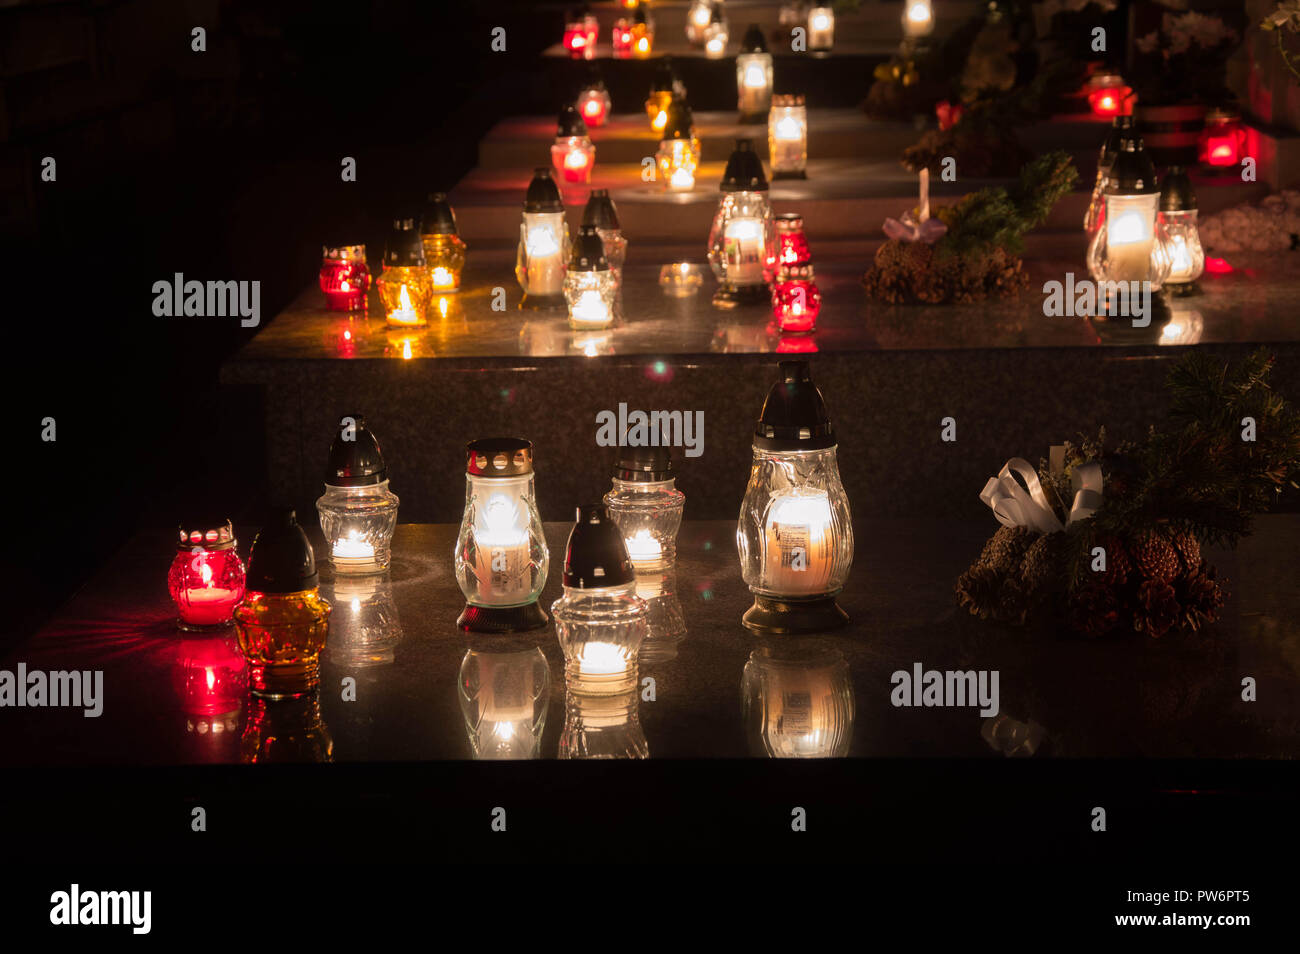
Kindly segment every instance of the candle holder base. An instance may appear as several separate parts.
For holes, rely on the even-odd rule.
[[[567,304],[563,294],[547,295],[537,295],[525,293],[518,306],[519,310],[532,311],[567,311]]]
[[[746,286],[721,286],[715,293],[711,303],[716,307],[726,309],[758,304],[771,304],[771,290],[766,284]]]
[[[467,604],[457,620],[458,629],[467,632],[498,634],[524,632],[544,628],[549,624],[549,617],[536,601],[522,606],[506,607],[489,607]]]
[[[841,628],[848,623],[849,617],[838,604],[834,596],[819,597],[808,599],[779,599],[756,594],[753,606],[743,615],[743,625],[752,632],[765,635],[791,635],[823,632]]]
[[[807,180],[807,174],[805,170],[799,170],[797,171],[773,171],[771,178],[774,180]]]

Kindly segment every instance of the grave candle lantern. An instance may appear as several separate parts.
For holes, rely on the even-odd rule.
[[[582,226],[594,227],[601,240],[609,267],[614,279],[615,311],[618,312],[623,278],[623,268],[629,242],[622,232],[615,205],[606,189],[594,189],[591,193],[584,211]]]
[[[736,63],[738,98],[738,110],[742,122],[758,122],[766,118],[771,107],[773,84],[773,58],[769,51],[761,29],[757,24],[751,24],[744,35]]]
[[[445,193],[437,192],[431,194],[422,219],[422,234],[421,239],[427,267],[430,275],[431,295],[435,298],[440,295],[459,291],[467,250],[466,244],[459,236],[454,213]]]
[[[598,128],[604,125],[613,109],[610,95],[603,79],[594,73],[577,97],[576,108],[589,128]]]
[[[389,567],[392,537],[396,524],[400,499],[389,490],[387,469],[378,440],[368,428],[361,414],[342,416],[330,448],[325,477],[325,492],[316,502],[321,527],[335,572],[340,575],[381,573]]]
[[[631,57],[633,44],[633,23],[626,18],[619,18],[615,23],[612,33],[612,43],[613,57],[617,59],[626,59]]]
[[[1246,132],[1238,112],[1217,108],[1207,114],[1204,127],[1198,138],[1198,152],[1201,163],[1212,169],[1222,169],[1239,167],[1246,140]]]
[[[728,23],[722,3],[714,3],[710,15],[710,21],[704,32],[704,42],[706,59],[720,59],[726,56],[729,33]]]
[[[237,553],[237,543],[230,520],[198,520],[181,524],[177,550],[170,567],[167,579],[168,592],[178,611],[180,629],[188,631],[204,631],[226,626],[232,621],[232,612],[242,599],[245,591],[245,568]]]
[[[1133,116],[1116,116],[1113,121],[1112,126],[1100,150],[1097,173],[1089,207],[1085,216],[1084,229],[1091,237],[1104,219],[1105,200],[1103,192],[1106,176],[1118,152],[1123,138],[1133,135]]]
[[[585,225],[580,227],[573,258],[568,267],[564,282],[564,294],[568,306],[569,326],[575,330],[588,330],[608,327],[614,320],[615,279],[605,255],[603,243],[595,227]]]
[[[653,131],[662,133],[668,120],[668,111],[674,97],[674,83],[671,68],[665,62],[655,71],[645,104],[645,110]]]
[[[563,306],[563,279],[569,244],[568,230],[559,190],[548,169],[537,168],[528,188],[524,205],[516,263],[516,276],[525,294],[520,309],[551,309]]]
[[[302,697],[316,691],[319,686],[319,657],[327,642],[330,604],[320,596],[318,575],[311,545],[291,509],[278,511],[255,539],[251,550],[245,599],[234,613],[240,648],[249,665],[249,690],[255,695],[274,699]]]
[[[571,692],[596,695],[625,692],[636,685],[638,653],[647,631],[647,606],[636,594],[635,572],[620,531],[603,505],[577,507],[576,522],[566,546],[563,596],[552,605],[557,637],[566,661],[566,675]]]
[[[809,52],[813,53],[828,54],[833,46],[835,23],[835,14],[830,6],[818,5],[810,8],[808,13],[807,30],[807,44]]]
[[[432,289],[417,220],[411,216],[394,219],[385,250],[383,270],[378,280],[379,291],[385,307],[387,325],[394,327],[418,327],[427,324],[427,312]]]
[[[1166,172],[1161,189],[1159,218],[1165,232],[1164,239],[1171,267],[1163,285],[1171,294],[1184,295],[1192,293],[1196,290],[1196,281],[1204,271],[1205,255],[1199,236],[1197,222],[1198,212],[1195,194],[1187,171],[1179,166],[1172,166]]]
[[[565,48],[573,59],[591,59],[595,56],[598,33],[598,22],[587,8],[579,8],[567,13],[563,42]]]
[[[920,38],[930,35],[934,29],[934,20],[931,0],[903,0],[902,27],[904,36],[908,38]]]
[[[675,471],[667,446],[623,447],[614,468],[612,488],[604,497],[604,503],[623,537],[629,556],[638,572],[672,567],[675,562],[675,543],[684,511],[685,495],[675,488]],[[659,435],[661,443],[671,435]]]
[[[712,4],[707,0],[692,0],[686,16],[685,34],[689,43],[698,46],[705,42],[705,32],[711,20],[712,10]]]
[[[1152,291],[1158,290],[1170,270],[1166,247],[1161,238],[1164,228],[1156,223],[1159,194],[1152,163],[1139,138],[1123,138],[1109,172],[1103,191],[1105,198],[1105,219],[1089,246],[1088,265],[1092,278],[1098,282],[1149,282]]]
[[[714,218],[708,245],[709,262],[720,285],[713,301],[716,306],[728,308],[769,299],[768,282],[775,268],[775,250],[773,216],[767,195],[769,187],[759,159],[749,139],[740,139],[729,159],[720,186],[723,195]]]
[[[695,173],[699,164],[699,153],[692,132],[690,111],[683,102],[675,100],[669,108],[668,118],[656,156],[659,181],[666,191],[691,191],[695,184]]]
[[[631,43],[633,56],[640,59],[648,58],[652,50],[654,35],[654,21],[649,17],[646,4],[639,4],[635,9],[631,31]]]
[[[1132,90],[1118,74],[1105,73],[1095,75],[1089,80],[1087,98],[1092,111],[1097,117],[1108,118],[1130,114],[1132,110]]]
[[[774,97],[768,117],[768,139],[770,163],[774,179],[806,178],[807,144],[807,111],[803,95],[780,95]]]
[[[589,138],[586,125],[576,108],[572,105],[567,105],[561,111],[558,118],[556,139],[551,148],[552,162],[558,176],[571,183],[589,183],[597,149]]]
[[[777,634],[820,631],[844,625],[848,617],[834,600],[844,585],[853,559],[853,535],[848,502],[838,473],[834,430],[821,395],[814,383],[806,361],[783,361],[780,366],[781,377],[768,394],[754,432],[751,476],[742,504],[737,539],[744,580],[756,597],[742,622],[756,632]]]
[[[466,501],[454,557],[458,583],[466,598],[466,605],[458,620],[458,626],[465,631],[503,633],[543,628],[549,620],[537,601],[546,580],[550,558],[535,501],[532,443],[518,438],[488,438],[467,444]]]
[[[322,252],[322,263],[319,275],[319,285],[326,298],[328,308],[332,310],[355,311],[364,311],[371,276],[367,265],[364,245],[341,245],[337,246],[324,246]]]

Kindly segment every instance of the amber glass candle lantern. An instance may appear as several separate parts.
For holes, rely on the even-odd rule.
[[[690,109],[680,100],[674,100],[669,108],[659,147],[656,153],[657,176],[664,191],[685,192],[693,190],[695,183],[695,175],[700,163],[697,141],[693,135]]]
[[[668,119],[668,111],[674,97],[674,82],[671,68],[665,60],[656,70],[644,106],[653,131],[662,134]]]
[[[834,428],[806,361],[782,361],[779,380],[768,394],[753,434],[753,463],[739,518],[737,536],[743,578],[756,600],[742,620],[747,628],[760,633],[778,634],[822,631],[844,625],[848,617],[834,600],[847,580],[853,557],[853,535],[848,501],[838,473]]]
[[[713,221],[708,246],[709,262],[720,285],[712,301],[717,307],[729,308],[744,304],[766,302],[770,299],[769,281],[775,271],[776,257],[773,214],[768,200],[768,186],[760,160],[748,139],[740,139],[729,159],[720,186],[723,194]]]
[[[569,235],[560,192],[548,168],[537,168],[526,193],[516,263],[516,277],[525,294],[520,304],[521,309],[556,309],[564,307],[563,284],[569,249]]]
[[[566,546],[563,596],[552,605],[558,641],[565,657],[565,670],[570,692],[601,695],[625,692],[636,686],[638,654],[647,631],[647,606],[636,594],[636,576],[621,533],[603,504],[576,508],[576,522]]]
[[[592,129],[601,127],[607,122],[612,110],[612,103],[609,91],[603,78],[593,70],[586,83],[580,91],[575,105],[587,126]]]
[[[167,577],[168,592],[178,611],[179,625],[182,630],[200,632],[230,625],[233,611],[242,599],[245,591],[245,568],[236,550],[237,542],[229,519],[198,519],[181,524],[177,549]]]
[[[378,280],[379,291],[384,304],[387,324],[391,327],[421,327],[427,324],[428,308],[432,293],[430,274],[427,267],[418,222],[415,217],[399,217],[393,221],[385,251],[382,272]]]
[[[353,311],[365,311],[371,276],[367,265],[364,245],[323,246],[319,285],[326,297],[327,307],[332,310]]]
[[[319,657],[327,642],[330,605],[319,594],[319,581],[311,545],[292,509],[277,511],[255,540],[251,550],[245,599],[234,613],[240,648],[249,666],[249,689],[253,694],[273,699],[292,698],[314,693],[319,688]]]
[[[1172,166],[1166,171],[1161,188],[1159,220],[1164,230],[1164,240],[1170,265],[1163,287],[1169,293],[1175,295],[1193,294],[1198,290],[1196,282],[1204,271],[1205,255],[1199,236],[1197,223],[1198,213],[1196,198],[1188,172],[1182,166]]]
[[[611,325],[615,317],[614,309],[616,288],[614,275],[605,256],[603,243],[595,227],[585,225],[580,227],[572,259],[566,271],[564,289],[570,327],[576,330],[602,329]]]
[[[766,120],[771,105],[773,85],[773,58],[768,48],[761,28],[756,24],[751,24],[742,38],[740,51],[736,61],[736,70],[738,97],[738,108],[741,122],[760,122]]]
[[[360,414],[350,414],[341,418],[330,448],[325,477],[325,493],[317,501],[320,523],[335,571],[339,574],[380,574],[389,567],[391,542],[397,519],[399,499],[388,487],[388,473],[379,442]]]
[[[654,20],[650,17],[646,3],[641,3],[635,8],[631,30],[631,52],[634,57],[642,59],[649,58],[652,52],[655,31]]]
[[[459,236],[454,212],[445,193],[437,192],[430,194],[422,219],[421,238],[424,255],[430,278],[431,293],[434,297],[459,291],[466,258],[467,245]]]
[[[468,602],[458,621],[461,630],[479,632],[512,632],[546,627],[548,618],[537,602],[547,578],[549,554],[535,500],[532,443],[518,438],[490,438],[469,442],[466,484],[466,502],[454,556],[457,580]]]

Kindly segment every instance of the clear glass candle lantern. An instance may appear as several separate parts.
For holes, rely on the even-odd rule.
[[[648,744],[639,719],[639,695],[636,687],[612,694],[591,694],[574,690],[570,682],[565,699],[565,723],[561,734],[558,751],[558,759],[643,759],[649,756]]]
[[[657,175],[664,190],[679,192],[691,191],[695,184],[695,176],[700,160],[698,149],[692,133],[690,112],[684,103],[674,100],[668,111],[668,117],[656,155]]]
[[[1100,226],[1104,219],[1105,199],[1103,192],[1105,180],[1123,139],[1131,135],[1134,123],[1132,116],[1116,116],[1112,122],[1112,126],[1101,148],[1098,159],[1098,167],[1089,207],[1084,220],[1084,231],[1091,237]]]
[[[778,95],[773,98],[768,117],[768,137],[769,159],[774,179],[797,178],[806,178],[807,146],[807,111],[804,97],[800,95]]]
[[[329,658],[333,664],[353,668],[366,668],[393,664],[395,657],[395,649],[404,634],[393,595],[391,577],[385,574],[368,576],[339,576],[331,583],[322,583],[322,592],[333,608],[328,635]]]
[[[635,572],[621,533],[603,504],[579,507],[566,548],[562,597],[552,605],[557,637],[566,661],[566,676],[571,692],[586,694],[615,694],[636,688],[638,652],[647,632],[647,606],[636,594]]]
[[[540,745],[545,726],[551,686],[550,669],[542,649],[534,642],[526,642],[521,638],[496,636],[471,644],[462,661],[458,683],[458,693],[473,757],[477,760],[519,760],[540,758]]]
[[[548,169],[537,168],[528,188],[522,218],[516,265],[516,277],[525,294],[519,308],[556,309],[564,306],[563,283],[569,248],[569,234],[559,190]]]
[[[770,758],[827,758],[846,757],[851,743],[854,718],[854,700],[850,671],[842,653],[820,641],[797,640],[763,645],[752,652],[745,666],[742,683],[743,717],[751,751]]]
[[[426,263],[418,222],[413,216],[394,219],[385,250],[383,268],[378,280],[378,286],[385,310],[387,324],[391,327],[421,327],[427,324],[429,303],[432,295],[431,279]]]
[[[738,96],[738,110],[742,122],[759,122],[767,118],[772,99],[773,81],[773,60],[760,27],[756,24],[751,24],[742,38],[741,49],[736,61],[736,69]]]
[[[605,256],[603,243],[595,227],[585,226],[580,227],[572,259],[567,270],[564,283],[564,293],[568,308],[569,326],[575,330],[603,329],[613,323],[616,287],[614,275]]]
[[[846,582],[853,558],[853,535],[848,501],[838,473],[834,429],[806,361],[782,361],[780,367],[781,378],[769,392],[754,432],[751,476],[742,502],[737,534],[743,579],[755,596],[755,603],[743,618],[747,628],[759,632],[777,634],[820,631],[843,625],[848,619],[834,599]]]
[[[597,148],[590,140],[586,125],[576,108],[572,105],[567,105],[561,111],[558,118],[556,139],[551,148],[551,157],[557,176],[570,183],[589,183]]]
[[[575,106],[587,126],[592,129],[601,127],[606,123],[612,111],[612,101],[607,87],[603,79],[597,75],[593,74],[578,95]]]
[[[612,488],[603,498],[610,516],[622,534],[627,551],[637,572],[662,569],[675,563],[675,544],[685,505],[685,495],[675,488],[675,472],[666,442],[669,435],[656,432],[653,437],[665,446],[625,447],[621,449],[614,468]]]
[[[1168,274],[1170,265],[1166,243],[1162,240],[1164,231],[1157,218],[1160,193],[1155,180],[1154,168],[1139,139],[1125,137],[1112,164],[1103,189],[1106,207],[1104,220],[1090,243],[1087,262],[1091,276],[1096,282],[1131,283],[1149,282],[1151,291],[1158,290]],[[1111,311],[1116,303],[1110,302],[1104,307]],[[1104,306],[1099,300],[1099,313]]]
[[[614,273],[616,290],[622,286],[622,271],[626,258],[628,242],[622,231],[615,205],[606,189],[595,189],[591,192],[583,214],[582,226],[595,228],[601,240],[610,269]]]
[[[327,307],[332,310],[353,311],[365,311],[371,276],[367,265],[365,245],[340,245],[336,246],[324,246],[322,252],[322,263],[319,275],[319,287],[326,297]]]
[[[547,579],[549,553],[535,501],[532,443],[518,438],[490,438],[470,442],[467,447],[466,501],[455,552],[456,577],[468,603],[457,622],[462,630],[478,632],[514,632],[543,628],[549,619],[536,601]]]
[[[229,519],[197,519],[180,525],[177,550],[169,570],[167,580],[168,592],[178,612],[180,629],[190,631],[203,631],[230,625],[234,608],[242,601],[245,590],[245,568],[236,550],[237,542]]]
[[[709,23],[704,32],[704,44],[706,59],[721,59],[727,55],[727,47],[729,39],[729,27],[722,3],[715,2],[712,7]]]
[[[1204,271],[1205,255],[1199,236],[1197,221],[1198,214],[1196,198],[1188,172],[1181,166],[1171,166],[1166,172],[1161,187],[1159,221],[1164,230],[1164,240],[1170,264],[1169,272],[1163,287],[1172,294],[1184,295],[1196,291],[1196,281]]]
[[[299,697],[315,693],[319,686],[319,658],[327,643],[330,604],[319,594],[319,581],[312,548],[292,509],[277,511],[255,539],[251,550],[245,599],[234,613],[240,648],[249,666],[249,690],[255,695],[275,699]]]
[[[931,0],[903,0],[902,27],[904,37],[915,39],[931,35],[934,29],[934,18]]]
[[[686,17],[685,31],[688,42],[693,45],[700,46],[705,42],[705,32],[710,22],[712,13],[712,3],[708,0],[692,0],[688,9]]]
[[[431,293],[435,300],[440,295],[458,292],[466,259],[467,246],[458,233],[454,212],[445,193],[437,192],[431,194],[422,219],[421,238],[426,263],[430,277]]]
[[[808,10],[807,31],[807,47],[809,52],[825,54],[829,53],[833,47],[835,24],[835,17],[833,9],[829,6],[823,5],[815,5]]]
[[[342,416],[330,448],[325,477],[325,492],[316,502],[321,527],[335,573],[361,575],[382,573],[389,567],[392,538],[397,521],[399,498],[389,490],[388,473],[378,440],[368,428],[361,413]]]
[[[768,198],[768,185],[759,159],[749,139],[740,139],[728,161],[720,187],[723,194],[713,221],[708,244],[708,259],[720,286],[712,301],[716,306],[728,308],[747,303],[767,302],[770,297],[769,281],[775,271],[776,259],[774,220]]]
[[[1207,113],[1204,127],[1198,138],[1198,155],[1201,163],[1210,169],[1219,170],[1239,167],[1246,145],[1246,132],[1239,113],[1233,110],[1215,108]]]

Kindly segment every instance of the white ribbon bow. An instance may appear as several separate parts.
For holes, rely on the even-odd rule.
[[[1034,468],[1022,458],[1013,458],[1004,465],[997,477],[989,479],[979,497],[990,507],[999,521],[1006,526],[1023,527],[1046,533],[1061,531],[1075,522],[1091,517],[1101,507],[1103,479],[1100,465],[1094,462],[1075,467],[1072,474],[1073,501],[1066,523],[1062,524],[1050,505]],[[1024,480],[1024,487],[1012,476],[1013,472]]]

